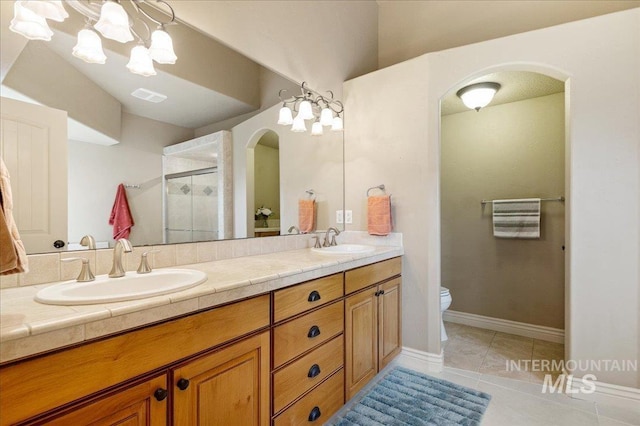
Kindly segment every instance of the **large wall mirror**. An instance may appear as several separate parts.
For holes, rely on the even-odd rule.
[[[13,2],[2,2],[2,142],[0,152],[12,175],[14,214],[29,254],[78,249],[82,236],[90,233],[102,247],[113,245],[112,227],[108,222],[118,185],[124,184],[134,224],[129,238],[134,245],[155,245],[165,243],[253,237],[286,233],[291,226],[298,225],[298,202],[312,191],[317,202],[317,230],[335,226],[335,211],[343,208],[343,132],[327,132],[319,137],[291,132],[289,128],[277,125],[280,88],[298,94],[301,87],[183,23],[169,27],[178,59],[175,65],[156,65],[156,76],[144,77],[130,73],[126,67],[133,45],[103,40],[107,64],[88,64],[70,54],[83,23],[81,16],[69,9],[70,17],[63,23],[50,23],[55,34],[51,41],[30,41],[6,30],[13,13]],[[210,202],[218,203],[218,209],[192,221],[191,233],[166,230],[182,229],[186,203],[200,211]],[[167,170],[167,154],[198,165],[193,174]],[[216,144],[214,150],[176,148],[202,139],[226,141],[225,150]],[[54,146],[43,141],[43,132],[50,136],[59,130],[64,133],[62,144]],[[64,130],[45,126],[33,117],[64,121]],[[274,211],[268,223],[255,216],[259,206]],[[262,194],[266,177],[280,186]],[[226,166],[227,180],[216,180],[213,174]],[[53,247],[56,240],[64,241],[64,248]],[[168,203],[173,203],[171,217],[167,216]],[[277,177],[269,164],[278,164]],[[207,227],[222,223],[214,232]],[[16,114],[27,120],[16,122]]]

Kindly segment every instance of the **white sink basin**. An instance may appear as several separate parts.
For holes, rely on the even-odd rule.
[[[339,244],[341,245],[319,248],[312,248],[312,251],[318,253],[332,255],[357,254],[361,254],[370,253],[375,251],[375,247],[366,245],[354,244]]]
[[[207,274],[201,271],[186,269],[158,269],[146,274],[138,274],[134,272],[128,272],[124,277],[116,278],[110,278],[106,275],[97,276],[95,281],[87,282],[68,281],[47,287],[39,291],[35,297],[36,301],[47,304],[62,305],[79,305],[105,303],[138,299],[181,291],[199,285],[207,280]]]

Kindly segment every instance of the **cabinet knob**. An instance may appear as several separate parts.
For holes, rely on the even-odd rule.
[[[154,397],[155,397],[157,401],[162,401],[167,398],[168,394],[168,390],[167,389],[159,388],[154,392]]]
[[[321,416],[321,412],[319,407],[317,406],[315,406],[311,411],[309,415],[308,420],[309,422],[313,422],[320,418]]]
[[[178,380],[176,384],[179,389],[181,390],[185,390],[189,387],[190,381],[187,379],[182,378]]]
[[[308,297],[308,302],[315,302],[320,300],[321,298],[320,293],[317,291],[315,290],[311,292]]]
[[[320,335],[320,330],[318,326],[314,325],[309,330],[308,334],[308,338],[314,338]]]
[[[320,367],[316,364],[313,364],[309,370],[308,375],[309,378],[313,378],[317,376],[321,373]]]
[[[374,296],[379,297],[381,293],[380,291],[376,291],[374,294]]]

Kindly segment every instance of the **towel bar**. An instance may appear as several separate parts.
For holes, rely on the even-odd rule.
[[[541,198],[540,201],[556,201],[563,202],[565,201],[565,197],[563,196],[559,196],[561,197],[551,198]],[[488,203],[492,203],[496,200],[481,200],[481,204],[483,205]]]

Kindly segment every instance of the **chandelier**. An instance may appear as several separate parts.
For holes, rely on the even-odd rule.
[[[343,130],[343,121],[340,115],[344,110],[343,104],[339,101],[333,99],[333,92],[328,91],[329,97],[324,96],[306,86],[306,82],[301,83],[301,95],[295,95],[284,100],[282,96],[286,89],[280,90],[279,97],[283,104],[279,112],[279,117],[278,124],[283,125],[291,125],[291,131],[296,132],[307,132],[305,120],[313,120],[311,131],[311,136],[321,136],[323,133],[323,127],[331,126],[331,131],[339,131]],[[293,112],[297,113],[294,119]]]
[[[102,42],[98,32],[102,37],[124,43],[137,40],[137,44],[131,49],[130,60],[126,66],[133,73],[145,76],[157,75],[152,61],[162,64],[174,64],[177,58],[174,52],[172,39],[165,29],[166,25],[174,24],[175,14],[170,5],[164,0],[154,0],[168,9],[170,18],[165,22],[156,19],[143,9],[150,0],[128,0],[132,7],[133,12],[128,11],[116,0],[99,1],[85,0],[19,0],[14,2],[14,16],[10,25],[10,30],[22,35],[28,39],[50,41],[54,33],[47,24],[47,20],[62,22],[69,16],[63,4],[64,3],[86,18],[84,28],[78,32],[77,43],[73,49],[72,54],[88,63],[104,64],[107,58],[102,48]],[[139,22],[146,30],[146,38],[133,27]],[[148,21],[157,28],[151,33]]]

